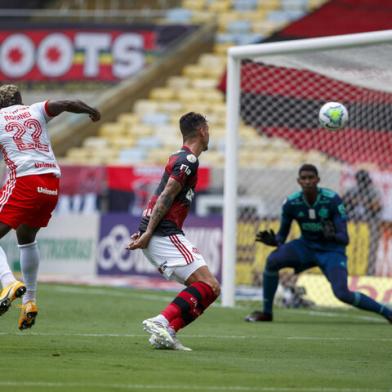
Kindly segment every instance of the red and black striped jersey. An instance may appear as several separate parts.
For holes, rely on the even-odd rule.
[[[148,203],[147,208],[144,210],[142,219],[139,228],[142,233],[146,230],[150,216],[157,200],[168,182],[169,178],[173,178],[181,184],[182,188],[174,200],[169,210],[155,229],[154,234],[164,236],[168,236],[174,234],[183,234],[182,227],[191,205],[194,195],[195,188],[197,181],[197,173],[199,164],[198,159],[187,146],[183,146],[180,150],[170,156],[165,167],[164,173],[158,186]]]

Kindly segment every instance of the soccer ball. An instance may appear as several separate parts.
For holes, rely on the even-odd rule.
[[[319,121],[322,127],[331,130],[337,130],[343,128],[346,124],[348,120],[348,112],[346,108],[343,104],[336,102],[328,102],[321,107],[319,113]]]

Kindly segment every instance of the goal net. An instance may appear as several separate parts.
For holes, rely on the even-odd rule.
[[[256,231],[272,228],[277,232],[282,204],[287,196],[300,189],[297,183],[298,170],[302,163],[311,163],[318,167],[321,180],[320,186],[334,190],[342,196],[350,219],[348,227],[351,242],[347,249],[350,289],[362,291],[382,302],[392,302],[392,145],[392,31],[387,31],[235,47],[230,49],[228,55],[227,98],[227,120],[224,217],[223,288],[222,303],[227,306],[233,306],[235,298],[235,287],[262,287],[262,274],[267,256],[274,249],[254,241]],[[281,284],[276,300],[285,306],[307,306],[313,303],[326,306],[339,306],[327,281],[318,269],[314,268],[295,277],[289,269],[281,271]],[[339,101],[347,107],[349,114],[348,124],[343,130],[333,131],[320,128],[318,121],[318,110],[327,101]],[[299,228],[293,224],[288,240],[299,237]]]

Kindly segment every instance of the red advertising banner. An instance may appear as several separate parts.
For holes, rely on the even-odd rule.
[[[51,28],[44,25],[40,28],[34,28],[28,29],[26,25],[21,29],[8,29],[0,30],[0,80],[31,81],[87,81],[114,81],[123,79],[134,75],[144,68],[147,62],[147,55],[165,50],[173,41],[191,29],[180,26],[165,26],[147,25],[139,27],[125,26],[100,26],[87,28],[83,26],[73,26],[66,28]]]
[[[79,194],[83,194],[91,192],[100,193],[107,189],[118,190],[128,192],[141,193],[148,188],[155,188],[160,180],[163,173],[163,167],[159,166],[102,166],[70,165],[61,165],[61,170],[62,174],[61,181],[61,192],[68,195]],[[198,182],[196,187],[196,191],[202,191],[207,189],[210,185],[210,167],[200,167],[198,170]]]
[[[151,185],[155,188],[160,180],[163,173],[163,168],[159,166],[136,166],[132,167],[116,166],[107,166],[108,178],[108,188],[117,190],[138,192],[142,189],[147,188]],[[208,188],[210,184],[210,169],[207,167],[200,167],[198,170],[198,180],[196,188],[196,191],[202,191]]]
[[[89,193],[101,194],[106,188],[106,167],[102,166],[69,165],[61,165],[61,195],[83,195]]]
[[[145,62],[145,50],[155,47],[155,33],[151,31],[129,33],[122,31],[112,31],[102,32],[73,30],[69,29],[54,32],[49,30],[40,30],[20,33],[16,32],[0,32],[0,43],[1,47],[0,62],[1,66],[0,73],[0,79],[18,79],[40,81],[53,79],[60,80],[80,80],[85,79],[111,81],[131,76],[143,69]]]

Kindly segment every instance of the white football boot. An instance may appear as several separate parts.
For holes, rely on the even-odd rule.
[[[174,345],[174,341],[169,331],[168,325],[166,325],[161,321],[161,317],[158,316],[153,318],[147,319],[142,322],[144,330],[152,335],[155,335],[161,344],[168,348],[173,347]]]
[[[169,327],[169,332],[171,335],[173,339],[174,343],[172,346],[168,346],[162,343],[160,339],[155,335],[153,333],[149,339],[150,344],[155,348],[158,349],[168,349],[182,351],[192,351],[192,349],[183,345],[176,336],[176,335],[175,331],[170,328]]]

